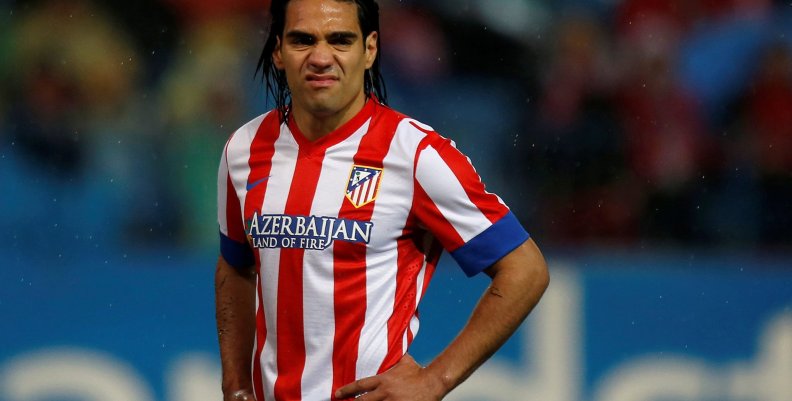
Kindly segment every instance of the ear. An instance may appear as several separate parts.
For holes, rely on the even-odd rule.
[[[282,70],[284,69],[281,53],[281,48],[282,44],[281,41],[280,36],[276,36],[276,43],[273,51],[272,56],[273,63],[277,69]]]
[[[365,48],[366,56],[366,69],[371,68],[371,67],[376,59],[378,52],[377,42],[378,36],[378,32],[372,31],[366,38]]]

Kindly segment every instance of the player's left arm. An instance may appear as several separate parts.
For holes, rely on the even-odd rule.
[[[468,377],[496,351],[512,335],[538,302],[549,283],[549,275],[545,261],[539,249],[533,240],[529,239],[484,271],[492,278],[492,282],[480,299],[467,324],[446,349],[426,367],[422,367],[406,354],[394,367],[379,375],[358,380],[339,389],[335,396],[339,399],[347,399],[361,395],[355,401],[374,401],[378,400],[399,401],[433,401],[440,400]]]

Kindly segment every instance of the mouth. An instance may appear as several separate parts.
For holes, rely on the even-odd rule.
[[[329,87],[337,82],[338,78],[332,75],[322,74],[309,74],[306,76],[306,80],[310,86],[317,88]]]

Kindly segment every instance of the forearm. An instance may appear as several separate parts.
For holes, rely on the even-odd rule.
[[[221,256],[218,261],[215,278],[216,316],[218,336],[222,367],[222,388],[227,400],[240,397],[231,397],[235,392],[252,390],[250,366],[255,329],[255,273],[252,269],[238,269],[229,265]]]
[[[538,302],[547,286],[549,279],[544,260],[533,242],[529,240],[502,260],[494,271],[492,283],[482,296],[469,321],[452,343],[433,361],[426,368],[429,373],[440,379],[445,394],[460,384],[494,353],[514,332]]]

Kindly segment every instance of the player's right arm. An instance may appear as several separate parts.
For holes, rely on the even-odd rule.
[[[215,277],[216,313],[217,328],[222,368],[222,389],[225,401],[251,401],[255,400],[251,378],[251,362],[255,331],[255,271],[253,266],[246,268],[240,268],[231,266],[222,255],[218,259]]]
[[[252,379],[251,365],[255,334],[255,302],[256,284],[255,261],[251,250],[248,245],[242,221],[242,209],[229,171],[227,154],[229,145],[227,144],[222,154],[218,172],[218,219],[220,235],[220,255],[217,262],[215,278],[215,289],[216,319],[222,370],[222,388],[225,401],[255,401]]]

